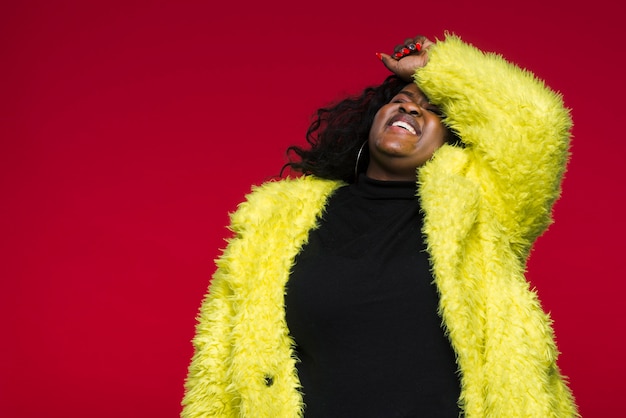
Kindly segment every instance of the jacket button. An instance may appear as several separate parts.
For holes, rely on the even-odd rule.
[[[267,387],[271,387],[273,385],[274,381],[273,377],[268,375],[267,374],[264,378],[264,382]]]

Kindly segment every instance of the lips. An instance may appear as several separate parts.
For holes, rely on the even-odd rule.
[[[421,136],[421,130],[414,118],[408,115],[404,114],[396,114],[389,120],[387,126],[391,126],[400,128],[405,130],[412,135]]]

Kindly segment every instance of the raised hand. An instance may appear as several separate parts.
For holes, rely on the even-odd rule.
[[[412,81],[412,77],[416,69],[425,66],[428,61],[428,50],[434,43],[424,36],[419,35],[413,38],[407,38],[404,43],[396,46],[392,55],[381,53],[377,54],[385,66],[392,72],[402,79],[408,82]]]

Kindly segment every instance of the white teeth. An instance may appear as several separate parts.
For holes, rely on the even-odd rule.
[[[416,135],[416,132],[414,128],[409,124],[405,122],[401,121],[397,121],[392,123],[392,126],[395,126],[400,127],[408,131],[414,135]]]

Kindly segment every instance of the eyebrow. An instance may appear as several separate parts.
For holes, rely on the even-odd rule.
[[[420,101],[423,100],[430,104],[430,101],[428,97],[422,93],[423,94],[416,94],[410,91],[406,90],[402,90],[397,94],[401,94],[407,96],[416,101]]]
[[[412,98],[416,98],[416,96],[413,92],[406,90],[402,90],[397,94],[401,94],[406,95]]]

